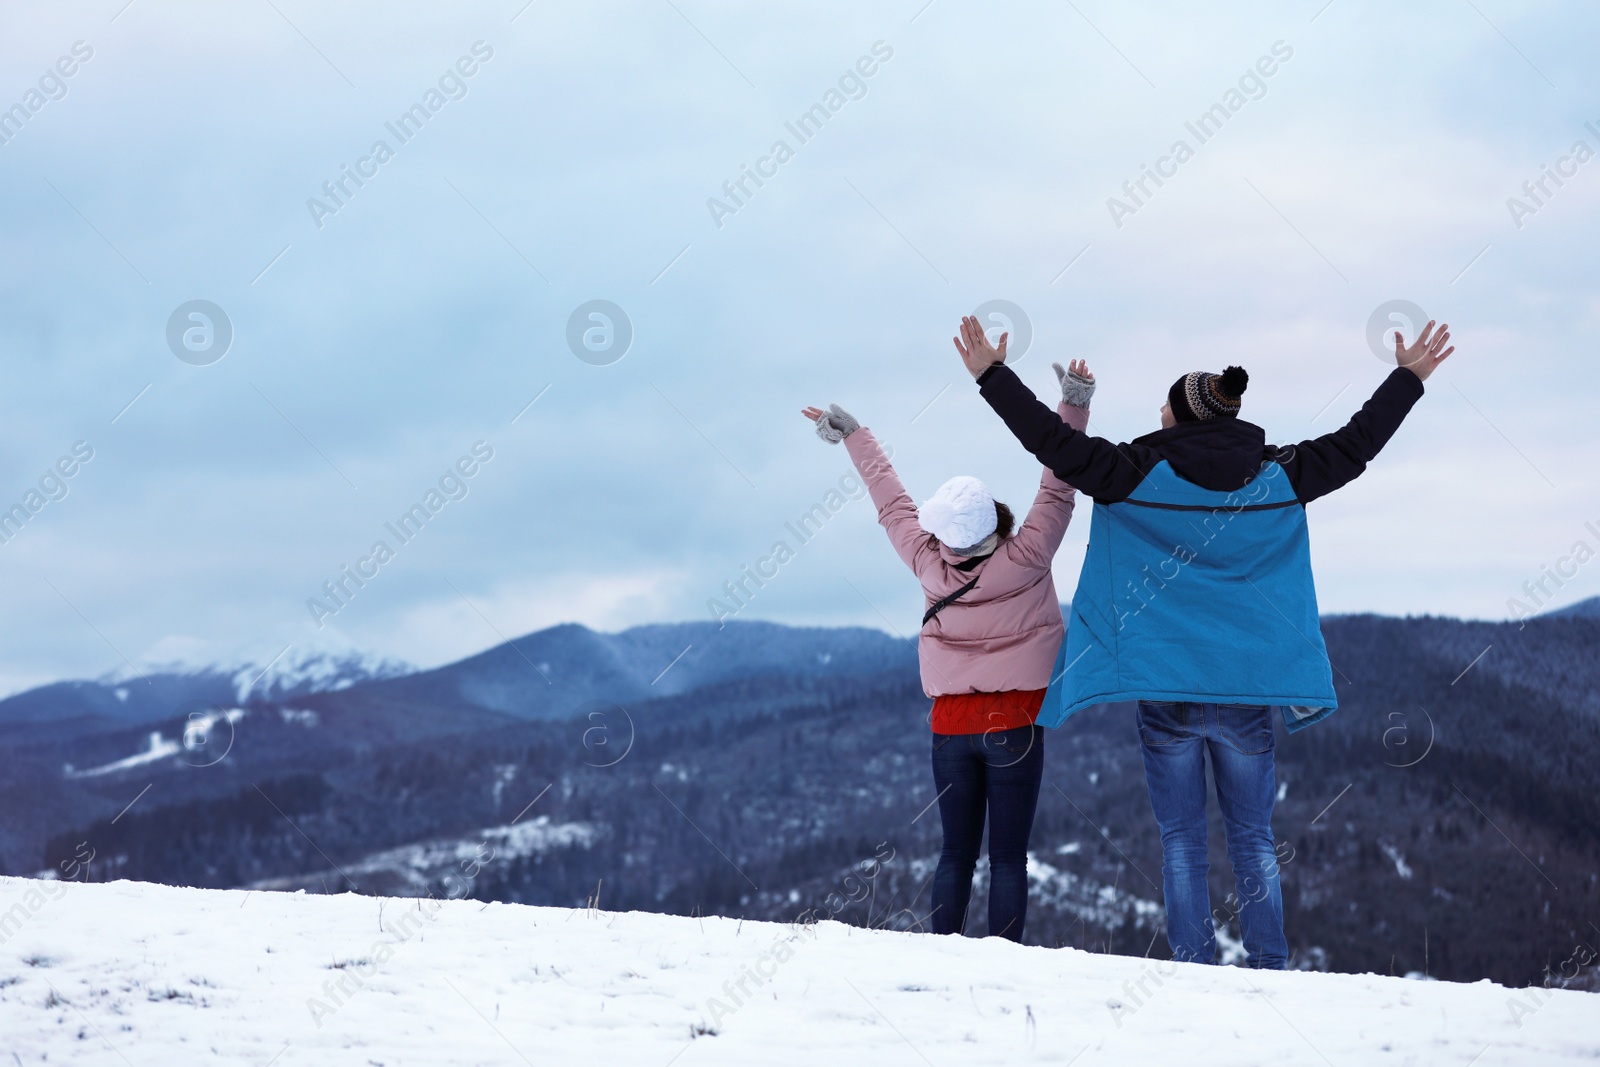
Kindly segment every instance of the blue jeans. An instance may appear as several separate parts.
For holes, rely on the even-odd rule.
[[[935,934],[964,933],[973,876],[982,841],[986,812],[989,820],[989,934],[1021,942],[1027,907],[1027,851],[1043,770],[1043,727],[1030,726],[982,734],[933,735],[932,764],[943,829],[943,847],[934,879],[932,925]]]
[[[1215,916],[1221,922],[1237,913],[1249,968],[1285,969],[1286,955],[1278,861],[1269,823],[1275,799],[1274,735],[1269,706],[1140,701],[1138,727],[1152,810],[1161,832],[1164,859],[1163,878],[1169,942],[1175,961],[1215,963],[1216,943],[1207,880],[1209,867],[1206,816],[1205,755],[1208,751],[1237,892]]]

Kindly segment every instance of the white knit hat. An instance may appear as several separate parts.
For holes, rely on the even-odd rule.
[[[997,529],[997,514],[993,496],[982,482],[970,476],[958,476],[944,483],[919,509],[918,518],[920,527],[954,550],[969,548],[981,542]]]

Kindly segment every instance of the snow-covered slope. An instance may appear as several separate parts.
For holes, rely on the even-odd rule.
[[[52,723],[62,736],[76,736],[102,729],[147,724],[201,710],[251,702],[283,702],[314,693],[338,692],[363,683],[395,679],[413,670],[402,662],[368,654],[302,652],[291,647],[266,664],[212,664],[201,666],[179,663],[119,669],[94,680],[60,681],[0,699],[0,729],[30,723],[41,736]]]
[[[827,922],[814,927],[449,901],[181,889],[139,883],[81,884],[0,878],[0,1058],[20,1064],[411,1064],[847,1065],[1066,1064],[1477,1065],[1591,1063],[1600,1055],[1600,1001],[1589,994],[1306,972],[1262,973],[1012,945],[1008,942],[864,930]]]

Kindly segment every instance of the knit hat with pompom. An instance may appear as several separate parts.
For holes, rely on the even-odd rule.
[[[1203,371],[1192,372],[1179,378],[1169,389],[1169,404],[1174,417],[1179,422],[1197,421],[1217,417],[1236,417],[1240,411],[1242,394],[1247,388],[1249,377],[1243,368],[1229,365],[1221,375]]]

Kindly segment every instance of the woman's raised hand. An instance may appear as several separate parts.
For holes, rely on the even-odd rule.
[[[802,409],[802,414],[815,423],[818,436],[829,443],[837,444],[850,434],[860,428],[859,422],[837,404],[831,404],[827,411],[814,406]]]
[[[1005,361],[1008,333],[1001,333],[997,347],[990,344],[981,324],[975,316],[965,316],[961,321],[960,336],[952,339],[968,371],[976,378],[993,363]]]
[[[1060,383],[1064,388],[1072,377],[1082,382],[1094,383],[1095,379],[1085,360],[1071,360],[1067,369],[1063,369],[1060,363],[1053,363],[1052,366]]]
[[[1095,389],[1095,379],[1085,360],[1072,360],[1065,369],[1058,363],[1052,364],[1062,391],[1062,399],[1070,405],[1087,408]]]

